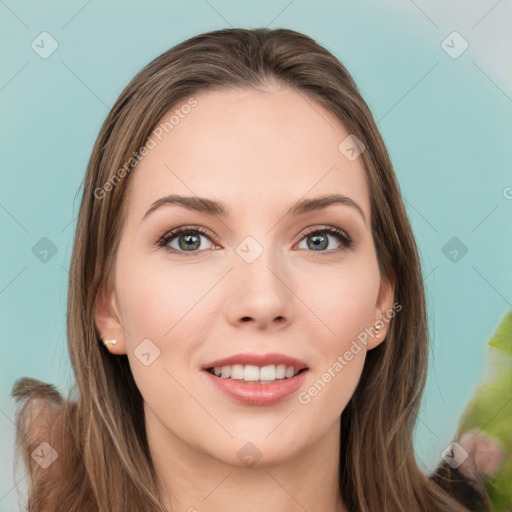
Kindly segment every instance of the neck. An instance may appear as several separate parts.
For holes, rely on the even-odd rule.
[[[301,510],[328,512],[349,512],[343,503],[339,490],[339,418],[322,437],[288,457],[277,457],[266,463],[264,453],[253,467],[246,467],[238,461],[220,460],[183,442],[178,436],[171,432],[154,417],[148,418],[153,413],[146,407],[146,425],[149,448],[167,510],[171,512],[238,512],[245,509],[254,512],[293,512]]]

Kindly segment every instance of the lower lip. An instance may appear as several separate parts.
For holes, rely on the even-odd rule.
[[[258,405],[262,406],[269,405],[273,405],[296,391],[303,385],[308,369],[293,377],[263,384],[251,383],[233,379],[227,379],[216,376],[207,371],[204,372],[213,384],[220,390],[239,403],[247,405]]]

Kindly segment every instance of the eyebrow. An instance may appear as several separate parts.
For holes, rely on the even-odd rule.
[[[194,196],[190,196],[168,195],[159,199],[154,202],[144,215],[143,220],[147,218],[151,213],[162,206],[175,204],[190,210],[216,216],[225,217],[230,216],[230,211],[226,204],[220,201]],[[358,211],[366,225],[367,223],[366,217],[360,206],[351,198],[341,194],[335,194],[333,195],[326,195],[309,199],[303,199],[294,204],[285,214],[285,216],[296,215],[301,215],[306,213],[323,209],[333,204],[339,204],[348,206]]]

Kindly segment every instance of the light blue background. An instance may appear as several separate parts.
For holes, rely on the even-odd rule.
[[[439,463],[442,451],[453,438],[459,417],[485,369],[486,343],[512,303],[511,201],[504,192],[511,184],[512,41],[508,32],[512,16],[512,5],[505,1],[454,2],[407,0],[392,2],[264,1],[252,2],[218,1],[82,1],[52,2],[7,0],[0,2],[1,73],[0,80],[1,121],[0,276],[1,338],[0,403],[1,461],[0,511],[17,511],[15,483],[21,495],[26,478],[22,470],[12,479],[14,401],[8,396],[15,379],[28,375],[52,383],[66,392],[73,380],[66,347],[66,310],[68,267],[83,178],[93,143],[110,106],[136,72],[166,49],[198,33],[229,27],[283,27],[305,32],[334,53],[354,76],[375,117],[386,142],[401,185],[423,262],[432,340],[429,375],[416,436],[417,458],[427,472]],[[458,31],[470,46],[457,60],[450,57],[440,44],[452,31]],[[42,59],[30,46],[42,31],[49,32],[60,46],[48,59]],[[56,255],[44,264],[31,251],[41,237],[48,237],[58,249]],[[466,245],[469,251],[455,264],[441,250],[454,235]]]

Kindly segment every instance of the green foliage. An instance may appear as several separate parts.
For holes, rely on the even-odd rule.
[[[500,325],[497,330],[494,336],[489,340],[489,345],[498,349],[505,353],[512,354],[512,311],[510,311],[505,317]]]
[[[512,379],[512,310],[505,315],[494,336],[489,341],[489,351],[491,367],[488,380],[479,386],[475,395],[466,408],[459,425],[459,433],[475,429],[498,439],[507,452],[507,457],[503,466],[498,473],[485,479],[485,487],[491,503],[491,511],[496,512],[512,511]]]

